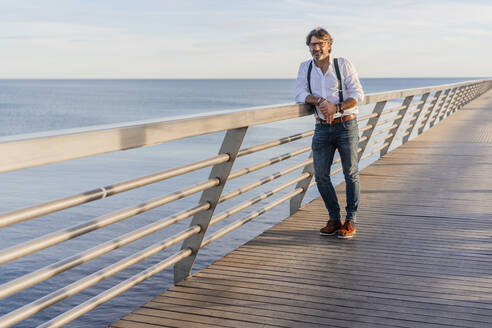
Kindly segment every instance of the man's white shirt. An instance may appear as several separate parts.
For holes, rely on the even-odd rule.
[[[335,69],[334,67],[333,58],[330,58],[330,64],[327,72],[323,75],[322,70],[313,63],[311,74],[311,85],[312,95],[318,97],[322,97],[335,104],[339,104],[338,83]],[[343,99],[353,98],[359,103],[363,102],[364,96],[362,87],[360,83],[356,69],[348,59],[342,58],[338,58],[338,62],[342,81]],[[308,85],[307,76],[309,64],[313,59],[300,63],[296,85],[296,103],[300,104],[305,103],[306,96],[310,94]],[[345,110],[343,115],[358,114],[358,106]],[[320,112],[317,105],[316,109],[320,118],[325,119],[324,115]],[[334,118],[339,117],[340,113],[335,113]]]

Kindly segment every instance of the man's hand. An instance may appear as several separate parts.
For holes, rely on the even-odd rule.
[[[324,100],[319,106],[319,108],[321,112],[324,116],[327,122],[331,123],[333,121],[333,117],[337,110],[337,109],[336,105],[332,103],[327,100]]]

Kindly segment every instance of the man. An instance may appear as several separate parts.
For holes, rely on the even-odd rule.
[[[316,125],[312,143],[313,158],[316,183],[329,214],[329,219],[326,226],[319,230],[321,235],[333,235],[338,234],[338,238],[350,238],[354,236],[356,231],[356,218],[360,194],[360,188],[358,164],[358,151],[359,133],[356,115],[358,114],[358,103],[363,100],[364,94],[355,68],[348,59],[338,58],[338,64],[342,89],[340,95],[336,69],[333,60],[330,56],[333,40],[329,33],[324,28],[316,28],[307,35],[306,42],[313,59],[301,63],[296,84],[296,102],[310,104],[315,106]],[[336,148],[339,152],[346,184],[346,219],[342,225],[341,219],[340,208],[336,193],[330,178],[330,171]]]

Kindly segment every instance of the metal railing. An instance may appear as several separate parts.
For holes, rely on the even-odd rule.
[[[0,285],[0,299],[5,299],[26,289],[186,219],[192,218],[188,228],[63,287],[0,317],[0,327],[9,327],[126,269],[182,241],[181,249],[174,254],[44,323],[39,327],[60,327],[163,270],[174,265],[174,281],[178,282],[189,276],[200,249],[290,199],[290,214],[295,213],[300,207],[307,190],[314,185],[312,160],[311,156],[279,171],[228,192],[222,192],[226,182],[311,151],[308,146],[235,170],[233,164],[237,158],[296,141],[314,135],[312,130],[241,149],[248,127],[311,115],[313,110],[307,105],[284,105],[172,120],[120,125],[109,128],[101,127],[58,133],[47,133],[40,135],[6,138],[0,139],[0,173],[112,152],[154,145],[174,140],[189,138],[222,131],[226,132],[218,155],[171,169],[102,187],[0,215],[0,229],[73,207],[210,167],[208,179],[143,203],[128,207],[52,233],[30,240],[0,251],[0,266],[13,261],[175,201],[202,192],[198,204],[78,253],[23,275]],[[360,130],[359,161],[375,155],[383,156],[392,148],[408,141],[411,135],[419,135],[491,88],[492,80],[487,80],[371,94],[367,95],[362,105],[374,105],[368,114],[359,116]],[[300,169],[302,173],[292,179],[220,213],[214,213],[217,205]],[[282,191],[282,196],[211,234],[206,234],[208,228]],[[342,171],[337,167],[331,175]],[[293,186],[293,190],[284,191]]]

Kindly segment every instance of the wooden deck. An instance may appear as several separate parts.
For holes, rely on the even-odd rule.
[[[297,213],[195,275],[167,291],[115,323],[111,327],[349,327],[492,327],[492,90],[463,109],[412,141],[390,153],[361,173],[361,202],[357,235],[352,241],[320,236],[317,231],[325,223],[327,214],[320,199],[316,199]],[[345,201],[343,184],[337,188],[341,202]]]

